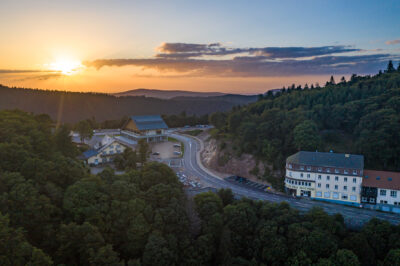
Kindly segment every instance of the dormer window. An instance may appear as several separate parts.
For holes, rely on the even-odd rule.
[[[304,170],[304,166],[300,166],[300,170]]]
[[[335,173],[339,173],[339,169],[335,169]]]
[[[311,171],[311,166],[307,166],[307,170],[310,171]]]
[[[357,175],[357,171],[355,170],[353,170],[353,175]]]
[[[322,172],[322,168],[320,166],[318,169],[319,172]]]
[[[348,171],[346,170],[344,170],[344,174],[348,174]]]
[[[327,167],[327,172],[330,173],[331,172],[329,167],[328,169]]]

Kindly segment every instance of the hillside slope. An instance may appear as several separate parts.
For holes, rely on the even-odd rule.
[[[276,169],[283,167],[286,157],[300,150],[319,150],[363,154],[367,168],[391,170],[400,170],[400,70],[392,70],[372,76],[359,77],[354,74],[349,82],[343,81],[337,84],[328,83],[324,88],[319,87],[311,89],[289,89],[275,95],[268,94],[258,101],[241,108],[235,108],[231,112],[214,114],[209,118],[219,131],[219,137],[232,140],[239,151],[256,155],[260,159],[273,163]]]

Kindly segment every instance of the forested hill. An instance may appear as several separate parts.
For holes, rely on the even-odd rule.
[[[235,201],[231,190],[221,190],[216,193],[209,192],[198,194],[192,199],[188,199],[175,173],[167,165],[153,162],[144,164],[140,169],[128,171],[121,175],[115,175],[112,169],[108,168],[96,175],[90,175],[82,163],[75,159],[77,148],[72,144],[67,127],[62,126],[53,132],[52,122],[47,115],[33,115],[18,111],[0,111],[0,266],[27,265],[111,265],[116,266],[215,265],[400,265],[400,227],[375,219],[370,220],[360,231],[351,231],[345,227],[343,217],[339,214],[330,216],[318,208],[302,214],[285,203],[278,204],[265,201],[254,201],[244,198]]]
[[[94,93],[84,93],[53,91],[6,87],[0,84],[0,110],[9,109],[19,109],[37,114],[47,113],[55,121],[59,116],[62,122],[74,122],[93,117],[98,121],[117,119],[125,116],[134,115],[157,114],[177,114],[184,111],[188,114],[192,114],[201,115],[213,112],[230,110],[234,106],[256,101],[257,97],[253,96],[236,95],[233,97],[229,95],[225,96],[205,97],[186,97],[174,99],[161,99],[145,97],[116,97],[111,95]]]
[[[400,69],[395,70],[390,63],[387,70],[374,76],[362,76],[353,75],[349,81],[342,80],[336,84],[333,79],[323,87],[300,87],[292,86],[275,95],[267,94],[257,102],[241,108],[237,108],[227,113],[217,113],[210,116],[210,120],[218,129],[220,137],[224,137],[234,140],[239,153],[244,152],[252,153],[265,160],[274,163],[275,168],[283,167],[286,157],[299,150],[322,151],[330,151],[363,154],[367,168],[390,170],[400,170]]]

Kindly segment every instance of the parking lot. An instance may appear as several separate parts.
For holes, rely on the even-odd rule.
[[[270,186],[252,181],[246,178],[238,176],[229,176],[224,179],[230,182],[239,184],[246,187],[251,188],[255,190],[262,191],[267,191],[271,189]]]

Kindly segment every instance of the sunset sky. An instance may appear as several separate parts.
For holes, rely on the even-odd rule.
[[[40,1],[0,0],[0,83],[9,86],[77,91],[115,92],[138,88],[203,91],[216,91],[252,94],[292,84],[323,83],[333,74],[338,78],[344,75],[375,73],[386,66],[389,58],[395,62],[396,68],[400,58],[400,1],[285,1],[136,1]]]

